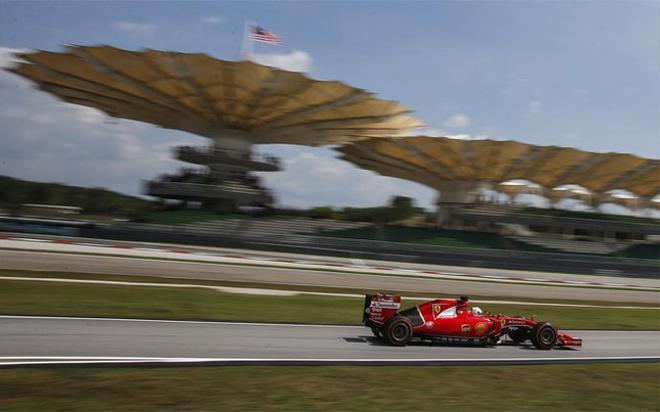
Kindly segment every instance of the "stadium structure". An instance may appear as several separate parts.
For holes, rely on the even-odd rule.
[[[267,156],[257,157],[251,152],[254,144],[282,143],[314,146],[347,143],[372,138],[393,138],[423,125],[406,108],[393,101],[378,99],[371,93],[334,81],[313,80],[299,73],[285,71],[247,61],[234,62],[219,60],[204,54],[191,54],[153,50],[129,51],[107,46],[84,47],[70,46],[62,53],[42,51],[18,54],[23,63],[9,70],[35,82],[39,88],[68,102],[98,109],[111,116],[144,122],[165,128],[184,131],[208,138],[213,142],[209,147],[175,147],[175,156],[180,160],[203,167],[186,169],[177,174],[163,176],[145,184],[146,194],[162,198],[204,202],[207,207],[219,210],[231,210],[244,205],[267,206],[273,204],[273,197],[252,172],[278,171],[281,167],[277,159]]]
[[[580,197],[595,204],[616,199],[612,191],[625,190],[633,194],[626,202],[632,205],[658,205],[652,200],[660,191],[660,161],[620,153],[594,153],[566,147],[539,146],[513,141],[467,140],[409,135],[423,124],[397,102],[379,99],[369,92],[334,81],[318,81],[303,75],[245,61],[223,61],[204,54],[190,54],[155,50],[129,51],[107,46],[68,46],[64,52],[38,51],[18,54],[23,62],[8,70],[34,81],[39,88],[69,102],[98,109],[111,116],[141,121],[165,128],[184,131],[208,138],[213,143],[208,147],[177,147],[174,152],[177,159],[202,167],[186,169],[177,174],[162,176],[145,184],[145,193],[161,198],[203,202],[206,207],[218,210],[231,210],[244,205],[271,206],[273,197],[252,172],[281,170],[279,160],[268,156],[255,157],[252,149],[255,144],[281,143],[313,146],[337,145],[342,158],[358,166],[384,175],[414,181],[438,190],[439,223],[448,223],[457,211],[481,202],[483,190],[495,190],[513,195],[532,190],[556,201],[570,195]],[[519,184],[514,180],[523,180],[534,184]]]
[[[618,191],[628,191],[637,204],[643,207],[658,205],[652,199],[660,193],[660,160],[648,159],[628,154],[589,152],[567,147],[539,146],[513,141],[481,140],[466,140],[441,137],[416,136],[389,140],[369,139],[340,147],[341,158],[365,169],[371,170],[383,175],[414,181],[439,191],[438,201],[440,221],[445,222],[451,220],[452,212],[460,212],[463,206],[482,203],[484,191],[499,191],[513,196],[522,192],[530,192],[544,196],[555,202],[569,196],[578,197],[596,206],[600,203],[619,201],[614,194]]]

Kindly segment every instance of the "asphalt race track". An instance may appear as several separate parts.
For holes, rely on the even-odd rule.
[[[585,340],[582,349],[560,349],[541,351],[529,346],[500,345],[495,347],[483,347],[472,345],[451,346],[438,344],[418,343],[403,347],[391,347],[372,337],[370,330],[359,326],[333,326],[240,323],[130,320],[112,319],[27,317],[0,316],[0,365],[7,366],[47,363],[66,364],[76,363],[149,364],[177,363],[188,364],[453,364],[517,364],[540,363],[573,363],[607,361],[660,361],[660,332],[588,331],[569,331]]]
[[[0,268],[5,269],[106,274],[164,277],[184,279],[198,279],[224,281],[349,288],[373,290],[394,290],[406,292],[420,292],[446,296],[462,295],[475,296],[498,296],[551,299],[597,300],[601,301],[650,303],[657,304],[659,293],[652,291],[644,291],[513,284],[404,277],[370,274],[347,273],[289,268],[226,265],[214,263],[190,262],[123,257],[50,253],[18,250],[0,250]],[[657,284],[657,280],[644,279],[643,282]],[[491,269],[481,269],[485,274]]]
[[[432,270],[467,275],[473,274],[490,275],[509,277],[522,277],[531,276],[541,279],[560,279],[565,281],[576,280],[587,282],[606,282],[619,283],[623,282],[639,286],[656,287],[660,286],[658,277],[652,278],[629,277],[623,274],[603,273],[597,275],[577,274],[553,272],[509,270],[488,267],[466,266],[436,265],[402,261],[367,260],[356,258],[346,258],[323,255],[286,253],[245,249],[235,249],[159,243],[131,242],[102,239],[91,239],[28,234],[13,234],[5,239],[0,238],[0,247],[8,249],[9,244],[17,244],[10,240],[32,240],[32,242],[23,242],[22,249],[31,250],[35,244],[43,245],[49,242],[62,246],[67,244],[71,247],[78,245],[93,245],[124,249],[145,250],[169,250],[174,249],[194,254],[211,255],[217,254],[232,255],[242,255],[257,259],[288,261],[302,261],[324,265],[337,266],[363,265],[368,264],[372,266],[389,266],[403,269]]]

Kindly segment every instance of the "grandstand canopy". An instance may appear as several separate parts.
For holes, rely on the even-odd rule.
[[[454,188],[471,189],[482,187],[489,187],[515,179],[524,179],[535,183],[549,190],[567,184],[582,186],[599,195],[615,189],[627,190],[642,198],[649,199],[660,193],[660,161],[656,159],[646,159],[628,154],[587,152],[573,148],[552,146],[539,146],[513,141],[479,140],[465,140],[442,137],[417,136],[391,140],[371,139],[344,146],[338,149],[342,154],[341,158],[369,170],[388,176],[402,178],[418,182],[441,191],[450,191]]]
[[[192,54],[153,50],[129,51],[107,46],[68,46],[64,52],[37,51],[18,55],[24,62],[9,70],[35,82],[39,88],[51,93],[65,101],[99,109],[111,116],[146,122],[166,128],[180,130],[215,139],[228,135],[247,140],[253,144],[278,143],[313,145],[345,143],[371,138],[387,138],[400,135],[422,125],[406,108],[393,101],[377,99],[372,93],[334,81],[313,80],[299,73],[285,71],[247,61],[236,62],[219,60],[205,54]]]

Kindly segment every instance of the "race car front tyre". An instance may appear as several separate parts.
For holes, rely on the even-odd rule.
[[[552,325],[548,323],[544,322],[538,322],[533,328],[531,334],[531,340],[535,347],[538,349],[548,350],[554,347],[556,343],[558,338],[558,334],[556,328]]]
[[[394,346],[404,346],[410,341],[413,335],[413,327],[412,323],[408,318],[401,316],[394,316],[386,325],[385,332],[385,336],[390,344]]]

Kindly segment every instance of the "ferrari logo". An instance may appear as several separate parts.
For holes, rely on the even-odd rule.
[[[434,304],[433,306],[432,304],[433,312],[436,316],[437,315],[441,312],[441,305]]]

